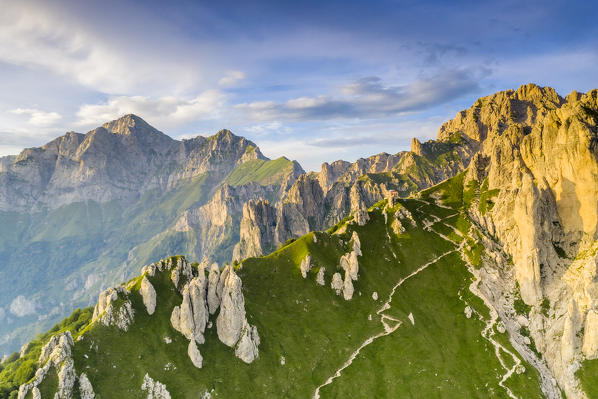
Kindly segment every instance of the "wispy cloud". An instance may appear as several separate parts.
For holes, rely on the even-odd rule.
[[[17,115],[29,115],[28,123],[34,126],[39,127],[45,127],[53,125],[61,119],[62,119],[62,115],[56,112],[48,112],[36,109],[28,108],[19,108],[8,111],[11,113]]]
[[[226,88],[235,86],[237,83],[245,78],[245,74],[241,71],[233,70],[226,72],[225,76],[220,79],[219,78],[218,85],[225,88]]]
[[[314,97],[300,97],[281,103],[270,101],[237,104],[236,108],[244,112],[252,119],[265,121],[274,120],[300,121],[351,118],[363,119],[393,117],[405,112],[424,110],[442,104],[479,89],[477,82],[479,72],[470,70],[452,70],[438,74],[426,79],[420,79],[405,85],[385,86],[381,78],[377,77],[368,77],[342,86],[338,95],[321,95]]]
[[[125,114],[132,113],[161,122],[159,126],[173,127],[203,118],[207,119],[219,117],[226,98],[225,94],[217,90],[208,90],[189,100],[173,97],[152,98],[141,96],[122,96],[114,97],[101,104],[84,104],[77,113],[78,125],[91,127],[119,117]]]
[[[0,61],[26,67],[42,68],[73,79],[82,85],[107,93],[121,93],[131,90],[141,90],[158,86],[166,78],[171,89],[178,84],[187,85],[196,80],[200,73],[196,65],[186,65],[181,59],[174,61],[165,57],[157,58],[143,52],[142,48],[119,46],[117,41],[109,40],[72,17],[66,23],[62,20],[63,16],[43,4],[3,1],[0,16]]]

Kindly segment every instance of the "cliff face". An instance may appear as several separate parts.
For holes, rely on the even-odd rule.
[[[406,196],[450,178],[466,168],[472,156],[479,148],[478,141],[460,132],[454,132],[450,134],[440,134],[438,140],[421,143],[415,139],[412,145],[412,151],[403,152],[393,155],[383,153],[366,158],[362,158],[353,163],[342,161],[322,164],[321,172],[301,175],[281,197],[281,201],[270,205],[269,215],[276,213],[275,220],[257,218],[255,213],[244,213],[240,233],[240,241],[232,257],[239,260],[249,256],[255,256],[267,253],[263,248],[276,248],[289,239],[303,235],[314,230],[324,230],[356,211],[365,209],[389,195],[390,190],[397,190],[401,196]],[[274,225],[274,234],[262,234]]]
[[[522,299],[531,308],[519,321],[529,330],[537,348],[568,397],[585,397],[574,375],[585,359],[598,358],[595,318],[598,295],[596,276],[598,165],[596,146],[598,134],[598,90],[583,94],[574,92],[563,99],[551,88],[526,85],[515,91],[504,92],[480,99],[472,109],[459,113],[455,119],[443,125],[439,137],[458,131],[480,142],[480,149],[468,171],[465,184],[482,192],[482,204],[470,212],[487,233],[501,244],[504,251],[512,256],[513,267],[504,266],[507,275],[498,285],[509,286],[511,278]]]

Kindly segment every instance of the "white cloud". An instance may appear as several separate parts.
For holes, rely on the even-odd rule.
[[[17,115],[29,115],[28,123],[34,126],[41,127],[45,127],[54,125],[58,121],[62,119],[62,115],[56,112],[50,112],[42,111],[37,109],[25,108],[19,108],[8,111]]]
[[[164,84],[172,92],[177,89],[182,89],[197,81],[200,74],[197,65],[191,65],[181,59],[173,60],[166,54],[162,54],[158,57],[143,48],[126,45],[127,37],[123,36],[120,41],[111,40],[107,32],[95,32],[89,24],[81,23],[79,19],[69,16],[43,4],[33,4],[24,2],[2,1],[0,17],[0,61],[14,65],[46,69],[71,79],[85,86],[107,93],[122,93],[134,90],[149,90]]]
[[[36,313],[36,304],[34,301],[26,299],[23,295],[19,295],[11,302],[10,309],[11,313],[18,317],[22,317]]]
[[[245,74],[241,71],[233,70],[226,72],[225,76],[221,78],[218,82],[219,86],[224,87],[231,87],[235,85],[241,80],[245,78]]]
[[[122,96],[114,97],[101,104],[84,104],[77,113],[79,126],[96,126],[126,114],[132,113],[153,121],[164,127],[172,127],[201,119],[212,119],[218,117],[226,99],[226,95],[217,90],[208,90],[189,100],[170,96],[166,97],[154,98],[142,96]]]

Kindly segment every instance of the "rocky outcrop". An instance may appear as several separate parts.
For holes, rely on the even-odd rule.
[[[213,263],[210,268],[209,272],[208,281],[208,285],[207,300],[209,312],[210,314],[214,314],[220,306],[220,294],[218,291],[218,284],[220,277],[220,270],[217,263]]]
[[[349,270],[346,270],[342,288],[343,296],[345,300],[351,300],[354,292],[354,289],[352,281],[352,278]]]
[[[199,276],[195,277],[188,283],[184,286],[182,294],[183,299],[181,306],[174,306],[171,316],[171,325],[188,339],[193,340],[200,344],[204,343],[204,333],[208,320],[209,314],[207,302],[207,281],[204,271],[200,269]]]
[[[245,320],[245,313],[244,298],[241,289],[242,284],[241,280],[234,271],[230,265],[226,267],[227,272],[222,274],[224,281],[221,299],[220,311],[217,320],[217,331],[219,339],[227,346],[232,347],[238,342],[242,332]]]
[[[320,267],[320,268],[318,271],[316,279],[317,284],[324,286],[325,284],[325,269],[324,267]]]
[[[498,93],[481,99],[470,109],[459,113],[456,118],[444,124],[439,131],[439,139],[446,139],[459,133],[478,143],[479,150],[465,176],[464,185],[480,191],[479,200],[470,207],[470,213],[477,223],[511,255],[513,264],[502,281],[503,286],[517,286],[522,299],[533,310],[521,320],[531,332],[531,337],[555,379],[569,398],[584,398],[574,374],[585,359],[595,357],[595,329],[585,327],[595,318],[597,296],[594,289],[596,272],[595,252],[598,215],[596,200],[598,193],[598,165],[596,149],[598,126],[598,90],[583,94],[574,92],[563,99],[554,90],[530,84],[517,89]]]
[[[585,332],[583,342],[583,353],[587,359],[594,359],[598,358],[598,310],[592,309],[587,313],[584,328]]]
[[[245,319],[242,332],[235,351],[235,355],[240,359],[246,363],[250,363],[254,361],[258,356],[258,347],[260,343],[260,339],[257,330],[256,326],[250,326]]]
[[[360,226],[364,226],[369,220],[369,214],[367,210],[356,210],[354,214],[354,219],[356,223]]]
[[[311,256],[308,254],[301,262],[300,269],[302,277],[305,278],[307,277],[307,273],[311,270],[312,267],[311,262]]]
[[[81,399],[93,399],[95,398],[95,394],[92,386],[90,381],[85,373],[81,373],[80,377],[79,378],[79,387],[80,395]]]
[[[275,238],[276,218],[276,211],[267,200],[261,199],[257,201],[251,200],[245,203],[243,207],[243,214],[240,225],[240,239],[233,252],[233,259],[241,260],[249,257],[253,257],[268,253],[279,244]]]
[[[139,291],[142,297],[143,302],[149,315],[151,315],[154,313],[156,306],[156,292],[153,286],[149,281],[146,276],[143,276]]]
[[[249,325],[246,318],[245,309],[244,298],[241,290],[242,284],[241,280],[231,266],[227,266],[221,276],[223,281],[220,310],[216,323],[218,337],[224,344],[230,347],[236,347],[235,354],[242,360],[247,363],[251,363],[258,355],[258,347],[260,342],[256,327]]]
[[[147,392],[147,399],[171,399],[171,395],[166,388],[166,386],[158,381],[153,380],[146,372],[143,382],[141,386],[141,391]]]
[[[190,340],[188,346],[188,355],[190,359],[194,366],[201,369],[203,364],[203,358],[197,346],[197,344],[195,340]]]
[[[131,302],[128,298],[127,290],[124,287],[121,286],[113,288],[109,288],[100,294],[97,304],[95,305],[92,320],[94,322],[98,321],[107,326],[115,326],[124,331],[127,331],[134,318],[134,313]]]
[[[77,378],[74,362],[72,356],[72,348],[74,344],[71,332],[67,332],[53,336],[42,348],[38,362],[39,367],[32,381],[19,387],[18,398],[25,399],[30,391],[33,397],[41,397],[38,387],[45,379],[51,367],[55,367],[58,378],[58,382],[57,391],[54,398],[59,399],[72,399],[73,391]],[[91,395],[86,398],[93,398],[93,389],[86,376],[83,373],[79,379],[79,385],[91,390]]]
[[[337,272],[333,274],[333,275],[331,283],[331,288],[335,291],[337,295],[341,295],[340,294],[343,289],[344,283],[342,277],[340,273]]]
[[[167,270],[171,270],[171,279],[174,285],[177,290],[182,293],[187,284],[193,277],[193,271],[188,263],[185,258],[179,258],[175,257],[173,258],[169,258],[165,267]]]

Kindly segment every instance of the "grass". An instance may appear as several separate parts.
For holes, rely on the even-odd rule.
[[[582,363],[582,367],[576,372],[576,377],[579,378],[582,387],[587,395],[589,399],[598,399],[598,385],[596,382],[596,376],[598,376],[598,358],[593,360],[586,360]]]
[[[204,205],[224,180],[220,171],[206,173],[180,182],[167,191],[156,189],[148,190],[136,203],[128,205],[114,201],[102,204],[92,201],[75,203],[53,210],[27,215],[10,212],[0,212],[0,257],[4,260],[0,273],[0,306],[5,307],[14,299],[11,293],[18,292],[45,305],[41,312],[48,313],[54,307],[61,307],[61,301],[69,308],[86,305],[95,298],[97,286],[81,293],[73,300],[75,290],[65,289],[65,282],[81,288],[90,274],[104,274],[108,283],[116,284],[125,273],[125,279],[136,274],[142,265],[174,253],[185,253],[193,256],[208,255],[220,262],[228,259],[239,236],[235,229],[241,217],[241,212],[229,215],[224,228],[218,227],[209,232],[177,232],[169,230],[186,209]],[[236,186],[253,180],[261,184],[279,184],[281,176],[292,171],[293,163],[283,158],[271,161],[257,160],[261,167],[250,167],[255,161],[246,162],[233,171],[229,178],[234,177]],[[0,344],[0,353],[17,348],[36,333],[45,331],[57,321],[54,315],[39,321],[36,314],[15,320],[11,325],[0,323],[0,336],[10,335],[9,340]],[[198,239],[204,233],[206,239]]]
[[[258,183],[262,185],[280,184],[283,178],[293,170],[293,162],[284,157],[273,160],[268,160],[258,159],[247,161],[236,167],[226,179],[225,182],[234,187],[254,182]]]
[[[366,338],[383,331],[375,312],[387,298],[396,282],[439,255],[455,249],[454,245],[434,233],[407,225],[407,231],[399,236],[394,235],[390,227],[395,209],[390,209],[386,224],[382,212],[385,200],[370,211],[371,222],[360,227],[347,219],[331,230],[339,233],[314,232],[293,241],[266,257],[246,259],[239,268],[249,322],[257,326],[261,341],[259,358],[248,366],[234,356],[234,351],[220,342],[213,327],[206,332],[206,343],[199,347],[205,362],[203,369],[196,369],[187,357],[187,339],[171,328],[169,320],[172,308],[181,303],[181,297],[174,289],[167,272],[149,278],[157,292],[156,314],[148,317],[138,292],[138,280],[130,295],[136,319],[127,333],[97,324],[86,327],[82,340],[76,342],[73,353],[78,372],[85,371],[91,380],[98,398],[123,397],[142,398],[140,387],[145,373],[165,384],[173,397],[190,399],[213,388],[219,397],[238,397],[242,396],[303,398],[312,396],[316,386],[324,382]],[[442,392],[443,397],[507,397],[497,384],[502,372],[492,347],[480,334],[485,324],[477,318],[466,319],[463,312],[466,302],[486,318],[490,316],[482,301],[468,292],[471,276],[457,253],[453,252],[402,285],[394,295],[391,308],[386,312],[402,320],[403,324],[398,330],[366,347],[351,366],[331,385],[322,390],[322,397],[395,397],[399,396],[436,397]],[[361,240],[363,256],[359,258],[360,269],[353,299],[346,301],[329,287],[332,274],[339,271],[339,258],[348,251],[352,231],[357,232]],[[430,211],[442,218],[451,215],[450,211],[418,200],[404,200],[398,205],[408,209],[419,224]],[[509,386],[522,396],[528,398],[539,397],[538,381],[532,370],[518,380],[508,379]],[[301,278],[299,264],[309,252],[313,266],[306,279]],[[462,216],[458,214],[446,220],[461,230],[469,228]],[[326,286],[319,286],[315,281],[319,268],[325,268]],[[49,392],[54,383],[51,377],[42,387]],[[409,312],[415,316],[415,327],[406,319]],[[375,302],[371,295],[375,290],[380,298]],[[73,316],[71,320],[77,322],[81,317]],[[166,345],[165,336],[173,341]]]
[[[52,336],[70,330],[75,338],[89,323],[92,313],[92,309],[88,308],[83,310],[79,309],[75,310],[70,316],[59,323],[42,335],[38,335],[35,339],[30,342],[28,351],[24,357],[20,358],[18,353],[13,354],[8,360],[0,366],[0,399],[5,399],[10,397],[18,391],[19,385],[26,383],[32,378],[35,372],[37,362],[43,346]],[[51,375],[49,381],[44,385],[45,389],[52,390]],[[53,397],[50,394],[46,395],[42,391],[42,397]]]

